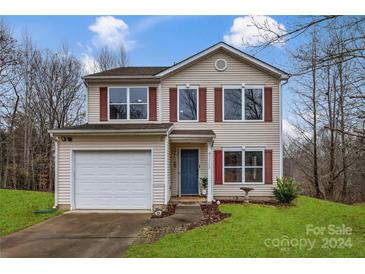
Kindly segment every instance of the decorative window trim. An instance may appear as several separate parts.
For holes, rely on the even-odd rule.
[[[195,86],[188,86],[190,87],[184,86],[178,86],[177,89],[177,122],[185,123],[192,123],[199,122],[199,86],[193,85]],[[197,98],[197,103],[196,101],[197,107],[197,119],[195,120],[180,120],[180,89],[194,89],[196,90]]]
[[[215,63],[215,69],[220,72],[224,71],[226,70],[228,66],[228,62],[224,59],[222,58],[220,58],[216,60]],[[219,68],[217,64],[219,64],[217,63],[221,61],[224,61],[225,65],[224,68]]]
[[[108,122],[109,121],[148,121],[149,119],[149,87],[147,86],[108,86],[107,99],[108,106],[107,111]],[[127,102],[125,103],[110,103],[110,89],[114,89],[112,88],[123,88],[127,89]],[[130,89],[133,88],[145,88],[146,90],[146,96],[147,100],[146,103],[134,103],[130,103]],[[130,119],[130,104],[135,105],[139,104],[142,105],[147,105],[147,111],[146,118],[144,119]],[[125,119],[111,119],[110,116],[110,105],[127,105],[127,118]]]
[[[230,148],[223,148],[222,151],[222,184],[225,185],[261,185],[265,184],[265,148],[249,147],[241,148],[243,147],[232,147]],[[225,154],[226,150],[227,152],[231,151],[242,152],[242,167],[241,165],[242,171],[242,182],[226,182],[225,179]],[[262,168],[262,182],[246,182],[245,180],[246,166],[245,159],[245,155],[246,151],[256,151],[254,152],[260,151],[262,154],[262,166],[247,166],[247,168]],[[232,168],[238,168],[236,167],[229,167]]]
[[[244,86],[240,85],[228,85],[226,86],[222,86],[222,121],[231,123],[238,122],[250,122],[248,123],[257,122],[264,122],[265,106],[264,98],[265,96],[264,91],[265,93],[265,89],[263,85],[248,85]],[[261,89],[262,93],[262,119],[252,120],[246,120],[245,115],[245,89]],[[242,97],[241,118],[240,120],[233,120],[225,119],[225,102],[224,97],[225,89],[241,89]]]

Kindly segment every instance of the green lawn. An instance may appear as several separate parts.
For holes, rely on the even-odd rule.
[[[126,255],[130,257],[365,257],[365,205],[352,206],[325,201],[302,196],[297,199],[295,207],[276,207],[256,205],[224,205],[220,207],[221,211],[232,213],[231,217],[220,223],[198,228],[187,232],[167,235],[155,243],[130,246]],[[315,235],[311,232],[306,233],[306,226],[317,227],[315,232],[320,232],[320,227],[324,227],[322,235]],[[343,235],[344,230],[337,230],[342,224],[352,229],[351,235]],[[332,235],[336,231],[341,234]]]
[[[52,208],[54,205],[54,194],[52,193],[17,190],[10,190],[0,189],[0,236],[3,236],[40,222],[52,216],[59,214],[61,212],[57,212],[48,214],[36,214],[32,213],[33,210],[46,209]]]

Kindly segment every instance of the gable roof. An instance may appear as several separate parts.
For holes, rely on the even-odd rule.
[[[121,67],[115,68],[101,72],[91,74],[84,76],[84,78],[88,78],[102,76],[152,76],[170,67],[163,66],[159,66],[139,67],[134,66],[132,67]]]
[[[256,66],[274,74],[278,76],[282,79],[289,79],[289,74],[282,70],[273,66],[246,53],[223,42],[220,42],[188,58],[160,72],[155,75],[157,77],[162,77],[167,75],[177,70],[182,68],[191,63],[213,52],[221,49],[225,50],[246,61]]]
[[[178,70],[180,70],[187,66],[193,62],[197,61],[207,55],[212,53],[216,51],[223,50],[251,64],[256,67],[274,75],[279,78],[283,80],[288,79],[290,75],[286,72],[261,60],[227,44],[223,42],[220,42],[200,52],[177,63],[170,67],[166,66],[146,67],[124,67],[116,68],[109,70],[93,74],[90,74],[83,77],[85,80],[92,79],[102,79],[111,78],[122,79],[131,78],[158,79],[166,76]]]

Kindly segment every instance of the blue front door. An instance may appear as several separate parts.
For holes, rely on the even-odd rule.
[[[181,151],[181,195],[195,195],[199,194],[198,188],[199,184],[199,155],[198,157],[199,151],[196,149],[185,149]]]

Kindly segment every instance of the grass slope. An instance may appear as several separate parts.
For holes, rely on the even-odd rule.
[[[299,197],[296,202],[296,206],[290,207],[275,207],[256,205],[224,205],[220,207],[221,211],[232,213],[232,216],[220,223],[198,228],[187,232],[167,235],[155,243],[131,246],[126,253],[127,257],[365,257],[365,205],[352,206],[305,197]],[[330,235],[329,225],[340,226],[344,224],[352,229],[351,235]],[[312,225],[325,228],[324,236],[306,235],[306,225]],[[310,249],[309,240],[312,241],[314,247]],[[326,246],[325,238],[330,239]],[[348,247],[351,240],[352,248]],[[301,240],[302,247],[298,246]]]
[[[58,212],[47,214],[36,214],[32,213],[33,210],[53,208],[54,202],[54,193],[38,192],[34,191],[12,190],[0,189],[0,236],[3,236],[40,222],[52,216],[59,214]]]

